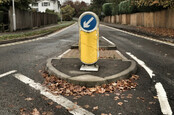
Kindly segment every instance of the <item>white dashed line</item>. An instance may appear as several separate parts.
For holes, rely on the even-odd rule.
[[[102,38],[111,44],[115,46],[115,44],[103,36],[101,36]]]
[[[155,87],[157,91],[158,98],[160,103],[162,113],[165,115],[172,115],[172,111],[170,106],[168,100],[166,93],[161,83],[156,83]]]
[[[16,45],[26,43],[32,42],[44,39],[49,39],[49,37],[51,37],[64,31],[75,25],[77,23],[74,24],[59,31],[51,34],[44,37],[40,37],[35,39],[22,41],[11,43],[0,45],[0,47],[4,47]]]
[[[166,93],[161,83],[159,82],[155,84],[155,86],[157,93],[158,99],[160,104],[161,110],[164,115],[172,115],[172,111],[170,106],[168,100]],[[143,67],[147,72],[151,78],[154,76],[156,75],[152,73],[154,72],[148,67],[146,65],[143,61],[139,59],[130,53],[129,52],[125,52],[136,61],[137,61],[137,63]]]
[[[148,37],[136,34],[122,30],[115,28],[104,25],[101,26],[103,26],[117,31],[125,33],[131,35],[142,38],[156,42],[168,45],[173,46],[174,46],[174,44],[172,43],[167,43],[169,42],[162,41]]]
[[[40,95],[41,94],[45,96],[58,104],[59,104],[69,110],[70,113],[74,115],[94,115],[94,114],[90,112],[75,104],[66,98],[60,95],[53,95],[52,93],[48,92],[49,90],[48,88],[44,87],[39,83],[35,83],[34,80],[31,79],[23,75],[18,73],[19,74],[16,74],[13,76],[22,82],[29,85],[31,87],[35,89],[40,91]]]
[[[5,73],[1,74],[0,73],[0,78],[7,76],[16,72],[17,72],[17,70],[13,70]]]

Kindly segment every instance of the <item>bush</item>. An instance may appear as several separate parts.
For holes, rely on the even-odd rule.
[[[54,10],[46,9],[46,11],[44,12],[51,14],[55,14],[55,11]]]
[[[112,3],[105,3],[102,8],[103,10],[104,15],[105,13],[105,16],[111,16],[112,14]]]
[[[135,13],[136,12],[136,8],[134,4],[134,0],[127,0],[120,2],[119,7],[119,14],[126,14]]]
[[[152,6],[141,6],[137,7],[137,12],[152,12],[159,11],[164,9],[166,9],[162,7],[164,6],[160,6],[154,5]]]
[[[66,7],[61,8],[62,16],[63,20],[66,21],[71,21],[73,16],[75,12],[74,8],[73,8],[69,5],[64,6]]]
[[[119,6],[117,5],[113,5],[112,11],[112,15],[118,15],[119,13]]]
[[[3,23],[3,15],[4,15],[3,11],[0,11],[0,23]]]

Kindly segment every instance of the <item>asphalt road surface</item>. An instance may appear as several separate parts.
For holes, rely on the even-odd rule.
[[[81,115],[87,112],[87,114],[95,114],[99,115],[103,113],[104,114],[121,115],[160,115],[164,113],[171,114],[172,111],[174,111],[174,94],[173,90],[174,86],[174,47],[169,44],[165,44],[149,40],[110,28],[104,26],[100,26],[100,35],[106,38],[116,44],[120,52],[130,59],[134,59],[138,63],[138,70],[137,74],[141,78],[137,81],[139,85],[135,88],[137,89],[127,91],[120,94],[120,100],[114,100],[115,94],[95,94],[95,96],[84,96],[75,100],[73,96],[66,97],[62,97],[67,101],[74,102],[78,105],[82,107],[82,111],[79,107],[77,112],[71,112],[67,108],[68,105],[64,104],[64,107],[57,106],[65,102],[61,100],[55,101],[53,103],[53,97],[48,98],[42,91],[42,88],[38,88],[35,83],[39,83],[42,84],[44,79],[40,74],[39,71],[44,69],[47,59],[56,56],[60,55],[64,52],[70,48],[70,46],[78,42],[78,28],[77,24],[70,27],[63,31],[31,41],[5,45],[0,45],[0,115],[12,115],[21,114],[22,112],[35,113],[39,112],[40,114],[57,115],[65,115],[72,114],[77,115],[79,111]],[[20,80],[15,77],[16,73],[20,74],[21,76],[25,76],[25,80],[24,78]],[[158,93],[159,97],[161,96],[162,102],[160,102],[160,99],[155,98]],[[132,94],[132,98],[126,98],[128,94]],[[26,81],[29,79],[35,80],[31,83]],[[159,82],[164,87],[160,87]],[[162,90],[162,94],[157,91]],[[118,104],[118,103],[122,102],[122,105]],[[87,104],[90,107],[86,107]]]

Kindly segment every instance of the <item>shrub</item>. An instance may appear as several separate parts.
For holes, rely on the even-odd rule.
[[[120,1],[119,8],[119,14],[128,14],[136,12],[136,8],[134,4],[134,0],[126,0],[121,2]]]
[[[118,15],[119,13],[119,6],[117,5],[113,5],[112,10],[112,15]]]
[[[73,8],[69,5],[64,6],[66,7],[61,8],[62,16],[64,21],[68,21],[72,20],[72,18],[75,12],[74,8]]]
[[[102,8],[103,10],[104,15],[105,13],[105,16],[111,16],[112,14],[112,3],[105,3]]]

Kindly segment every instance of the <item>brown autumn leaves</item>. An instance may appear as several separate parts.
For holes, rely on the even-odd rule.
[[[134,89],[138,84],[134,81],[136,80],[140,77],[136,75],[131,75],[133,76],[129,79],[121,80],[117,80],[119,81],[108,84],[104,84],[100,86],[96,86],[94,87],[88,88],[84,86],[75,85],[67,82],[64,80],[59,79],[54,76],[49,76],[47,73],[43,72],[42,75],[45,78],[44,85],[46,85],[54,94],[68,96],[83,96],[88,95],[90,96],[96,93],[99,94],[108,93],[112,93],[120,91],[125,91],[130,89]]]

